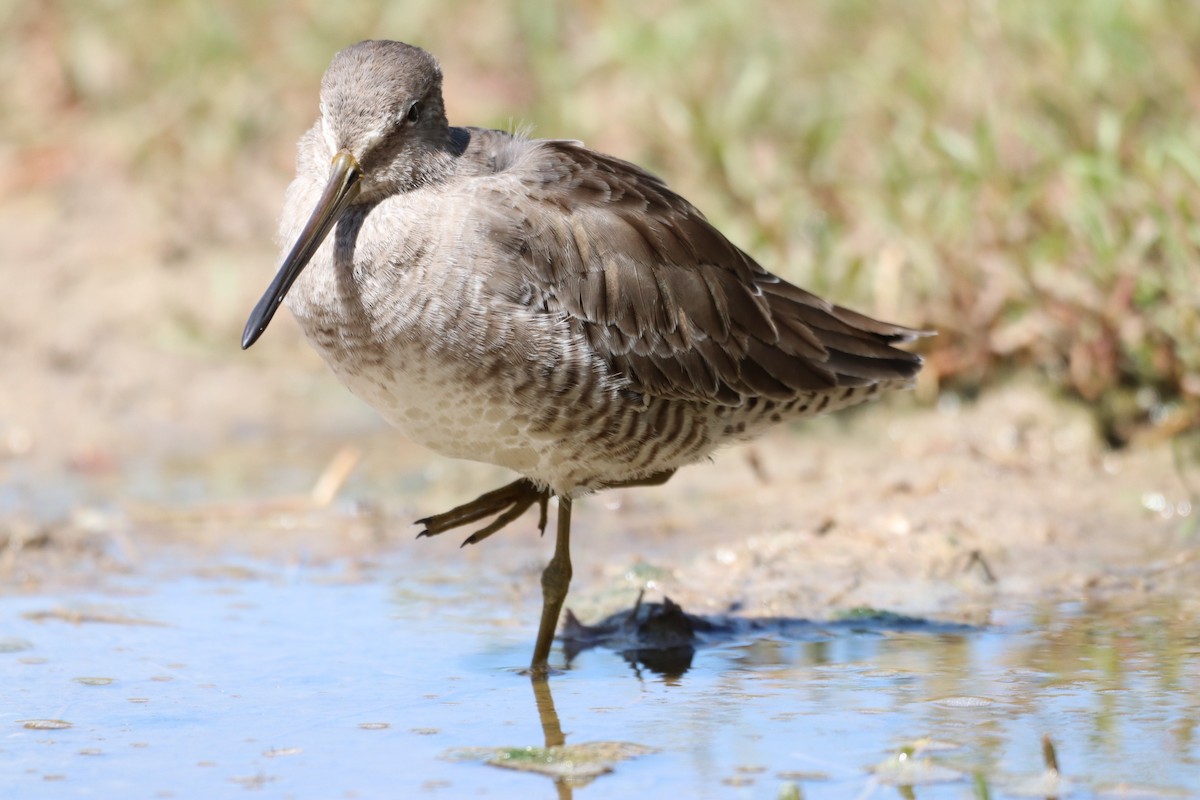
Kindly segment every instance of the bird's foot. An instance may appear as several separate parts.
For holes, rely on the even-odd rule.
[[[540,505],[539,529],[543,534],[547,523],[547,505],[551,493],[549,489],[541,489],[528,479],[522,478],[445,512],[418,520],[415,524],[424,525],[425,529],[418,534],[418,538],[438,535],[446,531],[495,515],[495,519],[485,527],[474,533],[463,542],[462,546],[477,544],[511,523],[536,502]]]

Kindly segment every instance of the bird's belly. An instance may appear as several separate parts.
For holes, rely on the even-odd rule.
[[[664,414],[636,403],[618,404],[601,413],[577,413],[591,405],[581,398],[555,400],[539,392],[540,404],[491,371],[477,370],[462,362],[420,357],[409,351],[409,356],[363,360],[361,350],[353,361],[317,348],[343,383],[411,440],[442,455],[504,466],[560,493],[597,488],[676,468],[706,454],[715,444],[705,436],[690,434],[681,423],[682,407]],[[663,433],[677,435],[664,441]]]
[[[334,370],[350,390],[369,404],[408,438],[446,456],[496,464],[527,475],[537,473],[552,443],[547,437],[534,434],[525,418],[500,388],[438,363],[389,364],[366,368],[350,368],[330,360]]]

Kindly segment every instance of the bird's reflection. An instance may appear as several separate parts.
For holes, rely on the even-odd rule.
[[[614,741],[599,741],[568,744],[556,710],[549,680],[546,675],[531,674],[530,678],[536,707],[543,733],[544,748],[517,748],[525,761],[521,767],[511,761],[490,761],[489,763],[541,773],[553,779],[559,800],[573,799],[574,789],[588,784],[594,779],[612,771],[623,761],[655,752],[656,748],[630,742]],[[514,750],[510,748],[501,748],[510,758]]]
[[[532,673],[531,680],[535,702],[544,736],[546,749],[565,746],[565,738],[555,706],[548,678],[545,674]],[[572,785],[566,778],[558,777],[553,779],[559,800],[572,800],[574,794]]]
[[[548,678],[545,674],[532,673],[531,680],[536,706],[544,735],[545,747],[558,747],[565,745],[565,738],[555,706]]]

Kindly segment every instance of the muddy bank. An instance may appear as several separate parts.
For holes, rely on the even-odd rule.
[[[1189,605],[1198,602],[1195,495],[1198,477],[1166,445],[1111,453],[1099,444],[1084,410],[1053,401],[1034,388],[1018,386],[996,391],[974,404],[945,401],[938,410],[913,409],[901,401],[780,431],[752,445],[729,449],[712,464],[687,468],[664,487],[603,493],[580,501],[574,551],[576,574],[569,603],[585,621],[631,605],[642,588],[653,598],[665,593],[691,612],[819,619],[863,607],[986,625],[992,609],[1054,598],[1130,603],[1168,594]],[[331,424],[269,442],[252,439],[156,462],[118,451],[110,468],[77,471],[56,485],[52,510],[14,501],[3,521],[4,549],[0,564],[8,591],[40,591],[168,565],[171,572],[221,569],[231,559],[340,564],[350,576],[374,567],[402,582],[404,568],[444,574],[449,582],[484,567],[530,603],[536,600],[538,571],[552,544],[537,538],[534,513],[477,547],[458,548],[465,532],[417,542],[411,520],[459,502],[508,479],[499,469],[439,458],[412,446],[348,404]]]

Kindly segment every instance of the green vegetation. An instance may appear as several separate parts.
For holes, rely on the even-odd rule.
[[[833,616],[836,621],[869,623],[881,627],[896,626],[900,627],[920,625],[929,621],[891,611],[864,606],[858,606],[836,612]]]
[[[924,344],[930,362],[925,397],[940,384],[971,392],[1013,370],[1034,370],[1094,407],[1106,436],[1117,444],[1146,429],[1169,435],[1200,423],[1200,61],[1200,5],[1167,0],[943,1],[686,2],[603,0],[569,6],[524,0],[504,4],[461,0],[368,3],[106,0],[38,2],[0,2],[6,42],[0,68],[6,87],[0,129],[11,174],[6,188],[62,178],[58,171],[99,163],[152,186],[162,214],[196,234],[230,235],[211,199],[219,192],[257,221],[270,218],[280,199],[261,190],[290,171],[292,144],[314,116],[318,78],[335,49],[363,37],[399,38],[423,45],[443,59],[453,121],[507,128],[530,122],[538,135],[573,137],[648,166],[665,177],[767,267],[843,303],[904,323],[936,328],[941,336]]]

